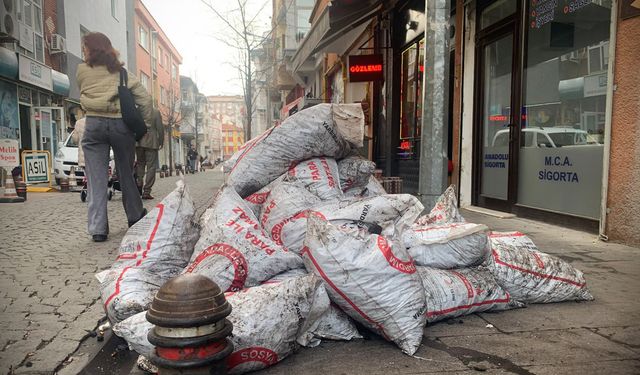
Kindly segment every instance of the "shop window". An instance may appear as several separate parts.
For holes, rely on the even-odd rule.
[[[494,2],[481,11],[480,20],[480,25],[481,29],[488,27],[515,13],[518,2],[513,0],[499,0]],[[549,4],[551,1],[540,1],[540,3],[544,3]]]
[[[414,43],[402,52],[401,63],[400,127],[400,140],[407,140],[418,139],[420,136],[422,121],[422,84],[424,68],[424,38],[417,43]]]
[[[611,5],[611,1],[577,2],[568,6],[539,1],[535,6],[531,3],[528,13],[526,40],[526,56],[523,87],[521,145],[519,160],[518,185],[518,202],[527,206],[552,210],[594,219],[599,218],[601,192],[607,86],[607,77]],[[529,144],[528,133],[535,134],[536,140]]]

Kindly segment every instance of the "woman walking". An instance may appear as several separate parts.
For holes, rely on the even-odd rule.
[[[82,46],[85,63],[79,65],[77,71],[77,80],[80,90],[80,102],[86,114],[86,121],[84,135],[82,141],[89,187],[88,222],[88,232],[96,242],[106,241],[109,230],[107,214],[107,192],[109,153],[109,147],[113,149],[116,166],[120,180],[124,208],[130,227],[146,214],[133,174],[133,168],[135,157],[135,135],[122,120],[118,91],[120,80],[120,74],[123,64],[118,58],[119,54],[112,46],[111,42],[104,34],[95,32],[85,35],[82,39]],[[129,75],[128,85],[143,116],[146,123],[151,123],[152,111],[152,99],[145,89],[134,76]]]

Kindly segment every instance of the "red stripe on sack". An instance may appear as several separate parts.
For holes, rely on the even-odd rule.
[[[267,367],[278,362],[278,357],[277,353],[270,349],[262,347],[251,347],[249,348],[241,349],[231,354],[227,359],[227,369],[230,370],[241,364],[251,362],[261,362]]]
[[[219,255],[226,257],[232,264],[234,268],[234,278],[229,288],[224,292],[231,291],[238,291],[243,289],[248,275],[248,264],[243,254],[233,247],[223,243],[217,243],[210,246],[201,252],[190,266],[186,270],[187,273],[192,273],[198,266],[202,262],[210,256]]]
[[[428,311],[426,314],[427,317],[437,316],[460,310],[467,309],[484,305],[498,303],[510,303],[510,298],[508,294],[507,297],[503,299],[497,299],[484,301],[471,304],[463,305],[446,309],[435,311]]]
[[[122,253],[124,254],[120,254],[116,259],[117,260],[129,260],[138,258],[136,253]]]
[[[453,223],[448,225],[440,226],[430,226],[426,228],[424,228],[414,229],[415,232],[422,232],[435,230],[448,229],[468,225],[468,223]]]
[[[115,289],[113,293],[108,297],[104,304],[105,311],[106,309],[107,311],[107,307],[112,299],[118,294],[120,293],[120,284],[126,271],[128,271],[133,266],[129,266],[124,268],[116,281]]]
[[[156,206],[159,210],[155,225],[148,239],[146,248],[142,255],[142,258],[137,261],[136,266],[139,266],[142,262],[142,261],[146,259],[147,255],[151,248],[154,239],[163,216],[164,210],[164,205],[161,203]]]
[[[544,263],[541,258],[536,252],[532,252],[532,255],[535,259],[538,266],[539,267],[542,269],[545,267]]]
[[[515,232],[509,232],[505,233],[495,232],[491,232],[488,237],[495,238],[514,237],[518,237],[525,236],[525,234],[517,231]]]
[[[326,217],[321,213],[317,211],[307,210],[299,212],[291,217],[285,219],[275,225],[274,226],[271,231],[271,237],[273,241],[277,244],[281,246],[283,245],[282,232],[284,227],[290,222],[304,218],[309,218],[310,214],[320,218],[326,221]]]
[[[474,288],[473,287],[467,278],[463,275],[456,271],[451,271],[451,273],[458,277],[463,283],[465,286],[467,290],[468,294],[468,298],[473,298],[475,294],[474,292]]]
[[[416,267],[412,258],[408,261],[403,261],[396,257],[392,252],[391,248],[388,243],[386,239],[382,236],[378,236],[377,241],[378,247],[389,264],[392,267],[403,273],[412,274],[416,272]]]
[[[261,193],[255,193],[251,195],[244,199],[252,203],[257,204],[263,204],[267,201],[266,200],[270,194],[270,192],[265,192]]]
[[[368,316],[337,287],[329,278],[322,269],[316,260],[311,253],[310,249],[305,246],[302,251],[300,255],[302,256],[307,255],[314,265],[314,266],[318,271],[325,282],[332,288],[360,315],[367,321],[376,326],[386,339],[390,341],[389,337],[385,334],[384,328],[381,324],[375,321]]]
[[[550,279],[567,283],[581,288],[585,286],[587,282],[583,283],[579,283],[575,281],[560,277],[542,273],[527,269],[511,264],[505,262],[500,259],[498,254],[495,249],[492,249],[492,254],[496,263],[500,264],[518,271],[534,275],[535,276],[546,279]]]

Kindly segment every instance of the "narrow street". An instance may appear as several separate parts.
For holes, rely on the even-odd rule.
[[[530,235],[541,250],[558,256],[584,271],[595,301],[532,305],[526,308],[496,313],[481,313],[426,326],[422,345],[414,357],[405,356],[393,345],[370,333],[365,339],[348,342],[325,341],[317,348],[305,349],[262,373],[269,374],[295,373],[300,374],[336,373],[340,374],[477,373],[551,374],[560,372],[568,374],[600,373],[633,374],[640,372],[640,287],[636,274],[640,266],[634,248],[597,241],[594,235],[520,218],[501,219],[470,211],[461,210],[468,221],[486,224],[494,230],[520,230]],[[71,357],[71,364],[60,373],[70,374],[80,370],[90,359],[74,353],[83,339],[92,340],[87,334],[96,328],[104,313],[99,297],[98,284],[93,275],[111,265],[120,239],[126,230],[119,195],[109,205],[112,232],[108,242],[101,244],[92,243],[84,230],[86,210],[77,193],[33,193],[26,204],[3,205],[3,225],[12,235],[3,242],[0,248],[3,266],[1,271],[2,309],[0,314],[2,374],[51,374]],[[210,171],[184,177],[201,212],[222,182],[221,172]],[[158,179],[154,200],[144,204],[149,208],[172,189],[177,177]],[[34,217],[39,219],[25,226],[25,221]],[[139,369],[133,368],[131,374],[142,374]]]
[[[87,204],[81,202],[79,193],[29,193],[27,202],[22,204],[3,204],[0,209],[2,213],[0,221],[4,236],[0,246],[0,347],[0,371],[3,375],[12,370],[16,374],[51,374],[77,349],[82,339],[97,327],[99,320],[105,316],[99,294],[99,285],[93,274],[111,266],[121,239],[127,228],[120,194],[116,194],[109,204],[110,236],[106,243],[94,243],[86,232]],[[204,208],[222,181],[222,173],[215,171],[184,176],[197,207]],[[157,179],[153,193],[155,200],[143,202],[149,210],[175,187],[176,177]]]

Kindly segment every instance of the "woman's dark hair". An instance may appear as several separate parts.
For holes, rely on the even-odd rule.
[[[106,66],[107,70],[111,73],[119,72],[121,68],[124,64],[118,60],[119,55],[118,51],[114,49],[108,37],[101,33],[97,32],[93,32],[85,35],[82,39],[82,43],[88,50],[88,56],[85,56],[87,64],[92,67],[101,65]]]

